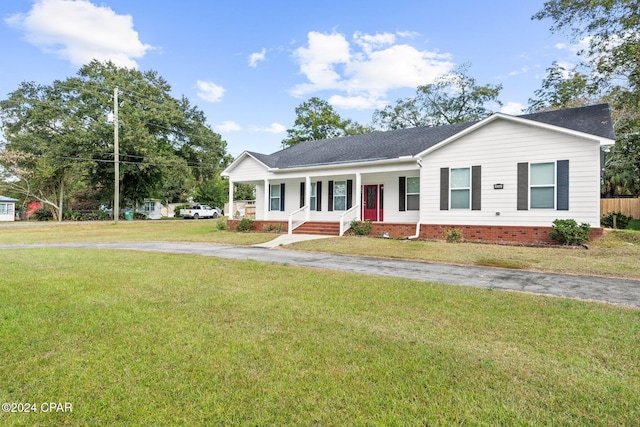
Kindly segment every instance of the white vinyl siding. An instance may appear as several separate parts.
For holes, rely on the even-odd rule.
[[[499,119],[439,149],[429,153],[422,158],[421,179],[421,224],[472,225],[549,226],[558,218],[574,218],[578,223],[585,222],[594,227],[599,226],[600,180],[600,147],[598,142],[564,133]],[[559,160],[569,160],[568,204],[569,210],[541,209],[518,210],[518,164],[524,162],[529,165],[543,163],[555,163],[557,176]],[[477,165],[482,167],[482,208],[479,212],[460,209],[441,210],[440,195],[441,169],[458,167],[467,165]],[[556,195],[559,190],[556,176]]]

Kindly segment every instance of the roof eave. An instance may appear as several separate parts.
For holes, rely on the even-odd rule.
[[[324,169],[357,167],[365,165],[368,166],[374,166],[398,163],[406,163],[417,162],[417,156],[401,156],[401,157],[389,159],[369,160],[354,161],[350,162],[320,164],[287,168],[270,168],[269,171],[273,173],[284,173]]]

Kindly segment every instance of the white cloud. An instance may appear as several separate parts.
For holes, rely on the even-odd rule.
[[[513,77],[511,76],[516,76],[522,74],[523,74],[529,71],[529,67],[525,66],[526,67],[522,67],[520,70],[516,70],[508,73],[508,76]]]
[[[196,83],[199,90],[198,91],[197,96],[202,99],[206,101],[215,103],[221,101],[224,93],[226,92],[226,89],[212,82],[198,80]]]
[[[215,126],[215,129],[220,132],[231,132],[238,131],[242,130],[241,126],[236,123],[232,121],[224,121],[222,124]]]
[[[300,72],[308,81],[297,85],[290,92],[297,97],[303,97],[318,91],[329,90],[341,92],[332,96],[329,102],[340,107],[361,109],[380,108],[388,103],[385,99],[388,90],[403,88],[414,89],[418,86],[434,82],[438,77],[452,70],[454,66],[449,55],[431,51],[420,50],[411,45],[398,42],[399,38],[416,37],[416,33],[406,32],[386,33],[371,35],[358,32],[354,34],[351,44],[343,34],[336,33],[328,34],[316,32],[309,32],[307,45],[297,48],[293,55],[300,67]]]
[[[351,109],[364,110],[373,108],[382,109],[388,104],[384,101],[376,97],[352,96],[333,95],[327,101],[332,105],[344,109]]]
[[[271,133],[278,134],[276,133],[281,133],[286,131],[286,127],[283,125],[276,122],[273,122],[270,127],[262,129],[263,132]]]
[[[515,102],[508,102],[499,110],[503,113],[511,115],[522,115],[525,108],[521,103]]]
[[[264,47],[260,52],[252,53],[249,57],[249,66],[254,68],[257,67],[257,63],[265,60],[266,50]]]
[[[119,15],[107,6],[97,6],[86,0],[37,0],[30,11],[25,14],[14,14],[5,19],[6,24],[24,31],[26,40],[46,53],[52,53],[76,65],[84,65],[95,59],[101,61],[109,60],[120,66],[131,68],[137,67],[136,58],[141,58],[153,47],[140,41],[138,34],[134,29],[133,20],[130,15]]]
[[[286,131],[286,127],[280,123],[274,122],[267,128],[262,128],[255,126],[251,127],[251,131],[254,132],[260,132],[276,134],[285,132]]]

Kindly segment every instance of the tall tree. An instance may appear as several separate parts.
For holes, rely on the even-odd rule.
[[[32,83],[24,83],[4,101],[0,103],[6,141],[5,153],[12,153],[30,160],[30,164],[23,162],[18,166],[31,172],[28,197],[35,197],[38,193],[33,184],[41,185],[42,171],[48,170],[60,189],[70,171],[74,170],[107,202],[113,193],[115,161],[120,163],[121,198],[132,206],[148,197],[171,197],[192,191],[188,188],[176,189],[175,182],[193,185],[215,176],[230,159],[226,152],[226,143],[205,124],[204,114],[190,104],[185,98],[178,100],[171,97],[169,84],[154,71],[143,72],[132,69],[120,68],[109,62],[103,63],[94,61],[79,70],[77,76],[48,86],[37,86]],[[113,151],[113,124],[107,123],[106,118],[113,108],[114,88],[118,88],[119,112],[119,134],[120,156],[115,160]],[[49,159],[50,169],[36,168],[34,162]],[[55,209],[63,210],[59,203]]]
[[[293,128],[287,130],[287,137],[282,142],[282,146],[292,146],[300,142],[314,140],[318,140],[365,133],[371,131],[364,126],[348,119],[343,119],[328,102],[317,97],[312,97],[295,108],[296,117]]]
[[[373,117],[374,126],[387,130],[423,126],[435,126],[479,120],[490,115],[492,111],[491,104],[498,106],[502,105],[498,98],[502,85],[478,85],[475,79],[468,75],[468,65],[463,65],[458,69],[439,78],[435,83],[421,86],[417,88],[415,97],[396,100],[396,106],[387,105],[384,109],[375,111]]]
[[[640,132],[640,5],[637,0],[547,0],[542,9],[531,18],[539,20],[548,18],[552,20],[551,32],[566,32],[575,42],[588,42],[588,47],[580,53],[584,59],[584,64],[594,70],[590,77],[592,83],[611,105],[617,140],[612,152],[607,155],[607,167],[605,171],[605,191],[609,194],[623,194],[640,195],[640,140],[637,136]]]
[[[0,103],[0,110],[2,114],[5,137],[7,141],[5,149],[0,152],[0,164],[8,175],[4,181],[6,187],[26,197],[39,201],[52,212],[55,219],[61,220],[68,189],[82,176],[80,163],[69,160],[77,158],[81,151],[82,135],[74,130],[83,126],[82,120],[76,115],[77,103],[68,97],[61,82],[57,81],[51,86],[37,85],[33,83],[23,83],[19,89],[12,93],[9,99]]]
[[[546,70],[547,74],[542,82],[541,88],[534,92],[535,97],[528,100],[529,105],[528,112],[536,112],[556,109],[577,107],[592,104],[598,101],[599,97],[596,93],[596,88],[589,82],[589,76],[578,71],[576,69],[568,70],[554,61],[551,66]]]
[[[546,0],[542,9],[531,18],[538,20],[549,18],[553,21],[551,32],[566,32],[575,41],[588,41],[589,47],[581,53],[594,68],[603,80],[609,81],[613,78],[625,78],[634,86],[640,84],[640,18],[640,3],[636,0]]]

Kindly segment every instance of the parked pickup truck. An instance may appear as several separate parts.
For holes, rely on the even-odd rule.
[[[221,213],[218,208],[213,208],[209,206],[205,205],[196,205],[188,209],[181,209],[179,213],[181,217],[186,218],[191,218],[195,219],[204,218],[217,218]]]

